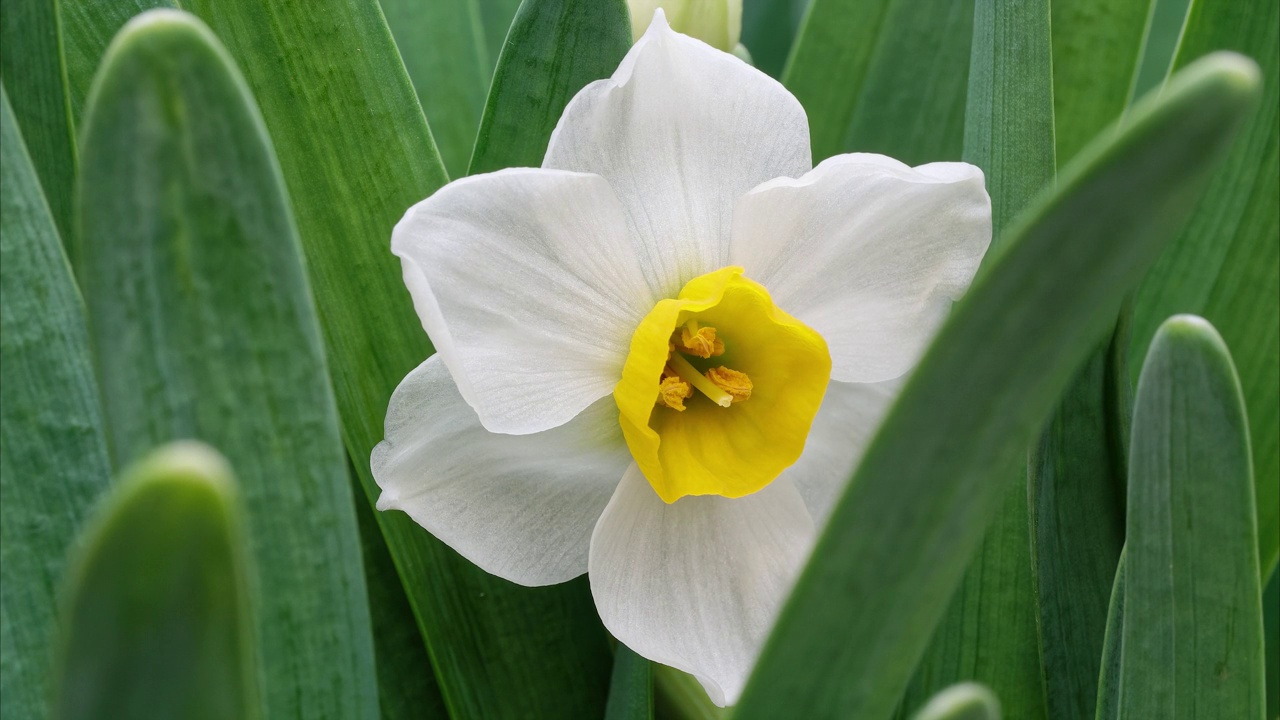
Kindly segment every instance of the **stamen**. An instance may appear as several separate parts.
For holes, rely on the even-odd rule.
[[[668,374],[669,367],[664,372],[664,376],[659,385],[659,393],[655,403],[681,412],[685,411],[684,400],[693,396],[693,390],[691,386],[674,373]]]
[[[722,407],[729,407],[734,401],[733,396],[717,386],[694,367],[684,357],[677,353],[673,353],[668,361],[670,368],[682,379],[687,382]]]
[[[706,374],[707,379],[723,391],[731,395],[734,403],[743,402],[751,397],[753,384],[747,374],[722,366],[709,370]]]
[[[716,329],[712,327],[699,327],[697,320],[691,319],[672,336],[679,350],[705,359],[723,354],[725,349],[724,343],[716,337]],[[677,333],[679,336],[678,340],[674,337]]]

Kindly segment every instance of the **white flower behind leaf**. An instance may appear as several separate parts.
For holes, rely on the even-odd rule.
[[[696,675],[718,705],[735,703],[771,624],[820,526],[892,397],[953,302],[965,291],[991,239],[990,204],[979,169],[959,162],[911,167],[878,155],[839,155],[811,169],[807,120],[798,102],[781,85],[732,56],[671,30],[660,10],[611,78],[587,85],[566,107],[540,169],[512,169],[455,181],[409,210],[391,239],[418,313],[438,352],[407,376],[390,401],[384,440],[373,452],[372,471],[383,491],[378,508],[401,510],[489,573],[529,586],[560,583],[587,572],[597,607],[607,629],[635,652]]]

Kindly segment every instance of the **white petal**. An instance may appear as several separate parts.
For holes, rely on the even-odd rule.
[[[673,297],[690,278],[725,266],[735,200],[754,185],[779,176],[798,177],[811,168],[807,119],[798,101],[780,84],[740,60],[671,30],[660,11],[610,79],[590,83],[569,103],[551,139],[543,166],[601,174],[607,179],[626,207],[629,229],[650,258],[652,288],[663,297]]]
[[[605,626],[618,640],[646,658],[689,672],[698,678],[714,702],[721,706],[736,702],[767,633],[806,556],[813,538],[813,523],[797,490],[781,478],[756,494],[734,500],[716,496],[685,497],[670,505],[663,502],[635,466],[631,465],[600,519],[591,540],[589,579],[597,607]]]
[[[758,186],[741,199],[735,212],[731,261],[769,289],[777,305],[812,327],[826,339],[833,359],[832,380],[849,382],[876,382],[901,376],[913,365],[953,303],[967,289],[991,240],[991,208],[980,169],[963,163],[938,163],[912,168],[884,156],[852,154],[830,158],[799,180],[782,179]]]
[[[883,417],[900,391],[905,377],[872,384],[831,382],[810,430],[803,453],[798,461],[780,476],[794,483],[819,527],[826,521],[832,505],[845,486],[868,444],[873,438]]]
[[[371,461],[372,473],[382,490],[378,510],[402,509],[427,530],[484,570],[522,585],[535,586],[562,582],[586,572],[590,534],[631,459],[618,429],[617,410],[611,397],[600,400],[566,425],[541,433],[516,436],[489,433],[481,426],[473,410],[461,398],[438,354],[421,364],[402,381],[389,403],[384,440],[373,450]]]
[[[392,249],[403,261],[404,278],[424,326],[462,393],[490,431],[517,434],[536,432],[562,424],[611,391],[618,381],[635,327],[658,299],[648,292],[640,256],[626,234],[621,206],[605,181],[598,176],[536,169],[512,169],[455,181],[411,208],[393,231]]]

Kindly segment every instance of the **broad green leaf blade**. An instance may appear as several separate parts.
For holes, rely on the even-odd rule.
[[[251,96],[230,59],[207,28],[188,14],[168,10],[149,12],[129,22],[109,48],[86,108],[79,204],[84,254],[81,272],[114,459],[126,463],[159,443],[190,436],[214,443],[231,459],[243,484],[260,600],[256,627],[262,648],[265,706],[269,716],[367,718],[378,715],[370,623],[356,523],[328,377],[296,235],[275,158]]]
[[[949,687],[933,697],[926,706],[913,716],[913,720],[999,720],[1001,716],[1000,703],[992,692],[986,687],[976,683],[963,683]]]
[[[76,169],[75,132],[71,121],[57,0],[10,0],[0,6],[0,74],[4,77],[13,112],[21,129],[51,212],[60,235],[68,239],[72,229],[72,200]]]
[[[178,0],[57,0],[60,10],[68,93],[72,120],[76,128],[80,127],[85,104],[97,69],[111,41],[129,19],[149,9],[178,7]]]
[[[1280,572],[1273,571],[1271,578],[1264,592],[1263,599],[1266,662],[1267,704],[1266,717],[1273,720],[1280,717]]]
[[[1182,221],[1257,95],[1257,66],[1235,55],[1222,55],[1184,71],[1162,96],[1140,104],[1123,130],[1086,149],[1062,174],[1055,190],[1042,196],[1007,232],[1003,249],[955,308],[887,416],[832,515],[749,680],[737,712],[739,720],[793,716],[812,718],[849,717],[872,720],[890,716],[949,598],[1010,485],[991,478],[1012,478],[1039,426],[1078,366],[1112,325],[1122,299]]]
[[[1094,716],[1110,599],[1124,539],[1124,504],[1129,403],[1127,372],[1121,361],[1127,353],[1127,338],[1122,332],[1081,366],[1054,412],[1030,458],[1028,494],[1032,518],[1032,553],[1049,718],[1088,718]]]
[[[879,32],[877,48],[864,79],[841,145],[831,152],[879,152],[911,165],[960,159],[963,151],[965,114],[974,18],[974,0],[959,0],[942,4],[926,0],[897,0],[888,11]],[[815,151],[815,160],[826,158]]]
[[[551,135],[569,99],[588,83],[611,75],[632,44],[628,9],[624,0],[526,0],[517,12],[494,75],[468,174],[485,173],[508,167],[540,167]]]
[[[1005,479],[992,475],[988,481],[1005,488],[1000,508],[935,634],[903,701],[903,708],[916,708],[950,684],[974,679],[992,688],[1009,716],[1026,720],[1045,717],[1046,706],[1044,676],[1041,663],[1030,546],[1025,468],[1017,467]],[[982,0],[976,1],[964,140],[964,158],[984,170],[992,199],[994,242],[985,264],[990,262],[1004,241],[1000,232],[1040,189],[1052,182],[1055,166],[1049,3],[1045,0],[1018,2]]]
[[[327,345],[346,446],[370,502],[380,493],[369,469],[370,452],[381,439],[388,400],[402,378],[432,352],[403,284],[400,265],[389,250],[391,229],[409,207],[434,192],[447,178],[377,5],[363,0],[318,0],[308,3],[262,3],[257,0],[194,0],[188,4],[220,34],[244,70],[274,140],[294,208]],[[376,514],[429,650],[446,705],[455,718],[500,718],[512,715],[599,715],[605,705],[610,667],[609,647],[584,579],[556,587],[526,589],[487,574],[441,544],[401,512]]]
[[[501,53],[513,19],[521,3],[521,0],[474,0],[478,5],[487,56],[486,76],[491,75]]]
[[[242,509],[230,469],[220,455],[203,445],[188,440],[159,449],[130,469],[87,529],[82,548],[68,575],[53,717],[63,720],[186,718],[190,720],[237,720],[260,717]]]
[[[1160,321],[1175,313],[1192,313],[1205,317],[1216,327],[1231,350],[1247,400],[1254,461],[1262,576],[1266,577],[1280,553],[1280,241],[1280,127],[1280,2],[1198,2],[1193,6],[1175,63],[1180,67],[1217,48],[1233,49],[1253,58],[1261,65],[1264,80],[1262,100],[1182,233],[1159,259],[1137,293],[1134,312],[1131,368],[1135,370]]]
[[[813,155],[816,161],[842,152],[847,131],[874,56],[878,36],[893,0],[812,0],[796,36],[781,80],[805,108],[809,120]]]
[[[756,68],[776,78],[780,77],[789,54],[803,15],[809,4],[808,0],[748,0],[743,3],[742,16],[741,42],[749,51]]]
[[[84,310],[51,215],[4,88],[0,87],[0,474],[0,684],[0,718],[47,718],[47,662],[55,633],[56,589],[63,570],[63,559],[93,499],[108,485],[110,468],[84,319]]]
[[[652,720],[654,716],[653,707],[653,674],[650,662],[619,643],[615,655],[608,701],[606,707],[605,720]]]
[[[1262,720],[1265,704],[1261,595],[1248,426],[1238,380],[1225,344],[1209,323],[1195,316],[1177,316],[1160,325],[1143,367],[1135,397],[1128,499],[1120,718],[1185,720],[1211,718]]]
[[[1152,0],[1141,45],[1139,49],[1139,61],[1132,82],[1131,97],[1138,97],[1163,84],[1170,74],[1173,60],[1192,0]]]
[[[973,0],[962,0],[941,6],[927,0],[814,0],[797,38],[783,80],[805,107],[810,123],[814,162],[837,154],[854,151],[884,153],[910,164],[959,159],[961,152],[970,49],[974,17]]]
[[[1056,0],[1052,3],[1053,91],[1057,156],[1060,162],[1071,158],[1100,131],[1120,116],[1128,105],[1149,9],[1159,0]]]
[[[477,0],[379,0],[401,57],[429,123],[443,163],[450,176],[461,177],[466,173],[492,72],[492,63],[487,52]]]
[[[1125,583],[1125,558],[1123,550],[1117,562],[1114,581],[1109,603],[1100,667],[1095,716],[1096,720],[1118,720],[1121,685],[1120,677],[1123,650]]]
[[[449,717],[435,679],[428,654],[416,627],[414,615],[370,504],[358,499],[355,504],[360,536],[372,622],[382,720],[444,720]],[[357,497],[363,494],[353,470],[352,475],[353,487]]]

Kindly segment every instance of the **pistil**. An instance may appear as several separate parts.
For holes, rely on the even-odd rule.
[[[683,380],[687,382],[714,402],[722,407],[729,407],[734,401],[733,395],[723,390],[697,370],[688,360],[678,353],[672,353],[668,361],[668,366]]]

